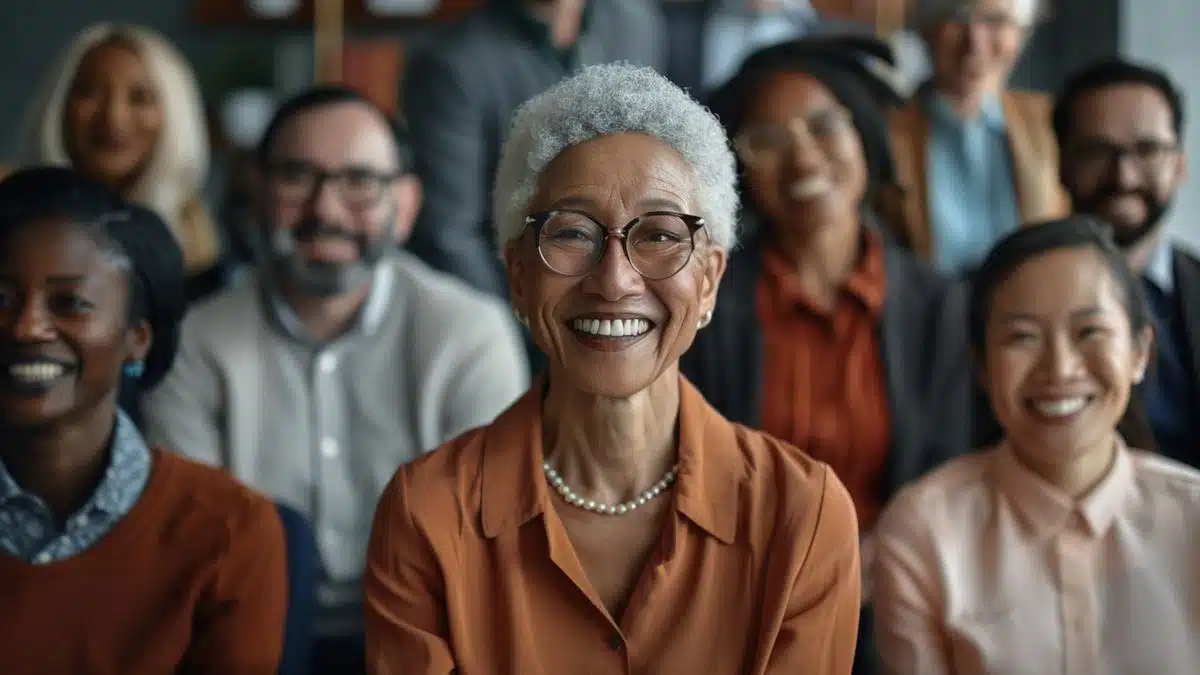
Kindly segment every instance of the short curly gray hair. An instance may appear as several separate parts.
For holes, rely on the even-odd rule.
[[[712,241],[727,250],[736,244],[738,201],[734,155],[722,125],[710,111],[651,68],[620,64],[593,65],[527,101],[517,110],[496,171],[493,194],[493,214],[500,250],[521,234],[529,205],[534,197],[540,175],[553,159],[569,148],[599,137],[627,132],[646,133],[675,148],[694,169],[698,184],[699,210]]]

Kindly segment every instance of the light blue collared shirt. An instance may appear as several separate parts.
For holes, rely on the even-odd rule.
[[[1143,276],[1167,296],[1173,295],[1175,289],[1174,282],[1174,273],[1172,247],[1166,242],[1162,242],[1154,252],[1143,272]]]
[[[1002,104],[995,98],[986,101],[978,120],[962,120],[936,92],[932,92],[923,99],[931,121],[928,163],[928,204],[935,266],[944,273],[957,274],[974,269],[999,240],[1017,228],[1020,223],[1020,211],[1013,179],[1013,165]]]
[[[109,533],[116,524],[132,510],[144,491],[149,479],[152,464],[150,451],[133,422],[124,412],[118,411],[109,464],[102,480],[88,501],[60,527],[50,509],[39,497],[23,490],[0,461],[0,551],[34,564],[47,564],[71,558],[87,551]]]

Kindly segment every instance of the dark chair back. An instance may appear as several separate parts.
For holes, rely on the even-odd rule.
[[[287,551],[289,599],[283,653],[278,674],[283,675],[310,675],[312,666],[313,654],[313,624],[316,611],[316,588],[319,574],[315,536],[307,518],[295,509],[283,504],[276,504],[286,537]]]

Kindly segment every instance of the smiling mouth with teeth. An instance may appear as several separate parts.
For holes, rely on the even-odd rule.
[[[1029,404],[1035,412],[1046,418],[1057,419],[1069,417],[1081,411],[1092,401],[1093,397],[1089,396],[1075,396],[1075,397],[1051,399],[1033,399]]]
[[[794,182],[789,186],[787,191],[788,197],[794,200],[801,201],[815,198],[829,191],[832,187],[831,181],[823,177],[817,177]]]
[[[21,386],[38,388],[52,382],[63,376],[68,370],[64,365],[52,362],[40,361],[36,362],[23,362],[10,364],[5,372],[9,381]]]
[[[574,330],[592,337],[607,338],[637,337],[649,332],[652,323],[644,319],[597,319],[579,318],[571,321],[569,325]]]

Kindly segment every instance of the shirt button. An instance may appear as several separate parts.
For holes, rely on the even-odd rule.
[[[616,650],[620,650],[623,646],[623,641],[621,635],[618,633],[614,633],[609,640],[609,645],[612,649]]]
[[[318,368],[324,373],[329,374],[334,372],[337,367],[337,357],[332,354],[322,354],[318,360]]]
[[[337,441],[332,438],[323,438],[320,444],[321,454],[328,459],[333,459],[337,457],[339,453],[339,447]]]

